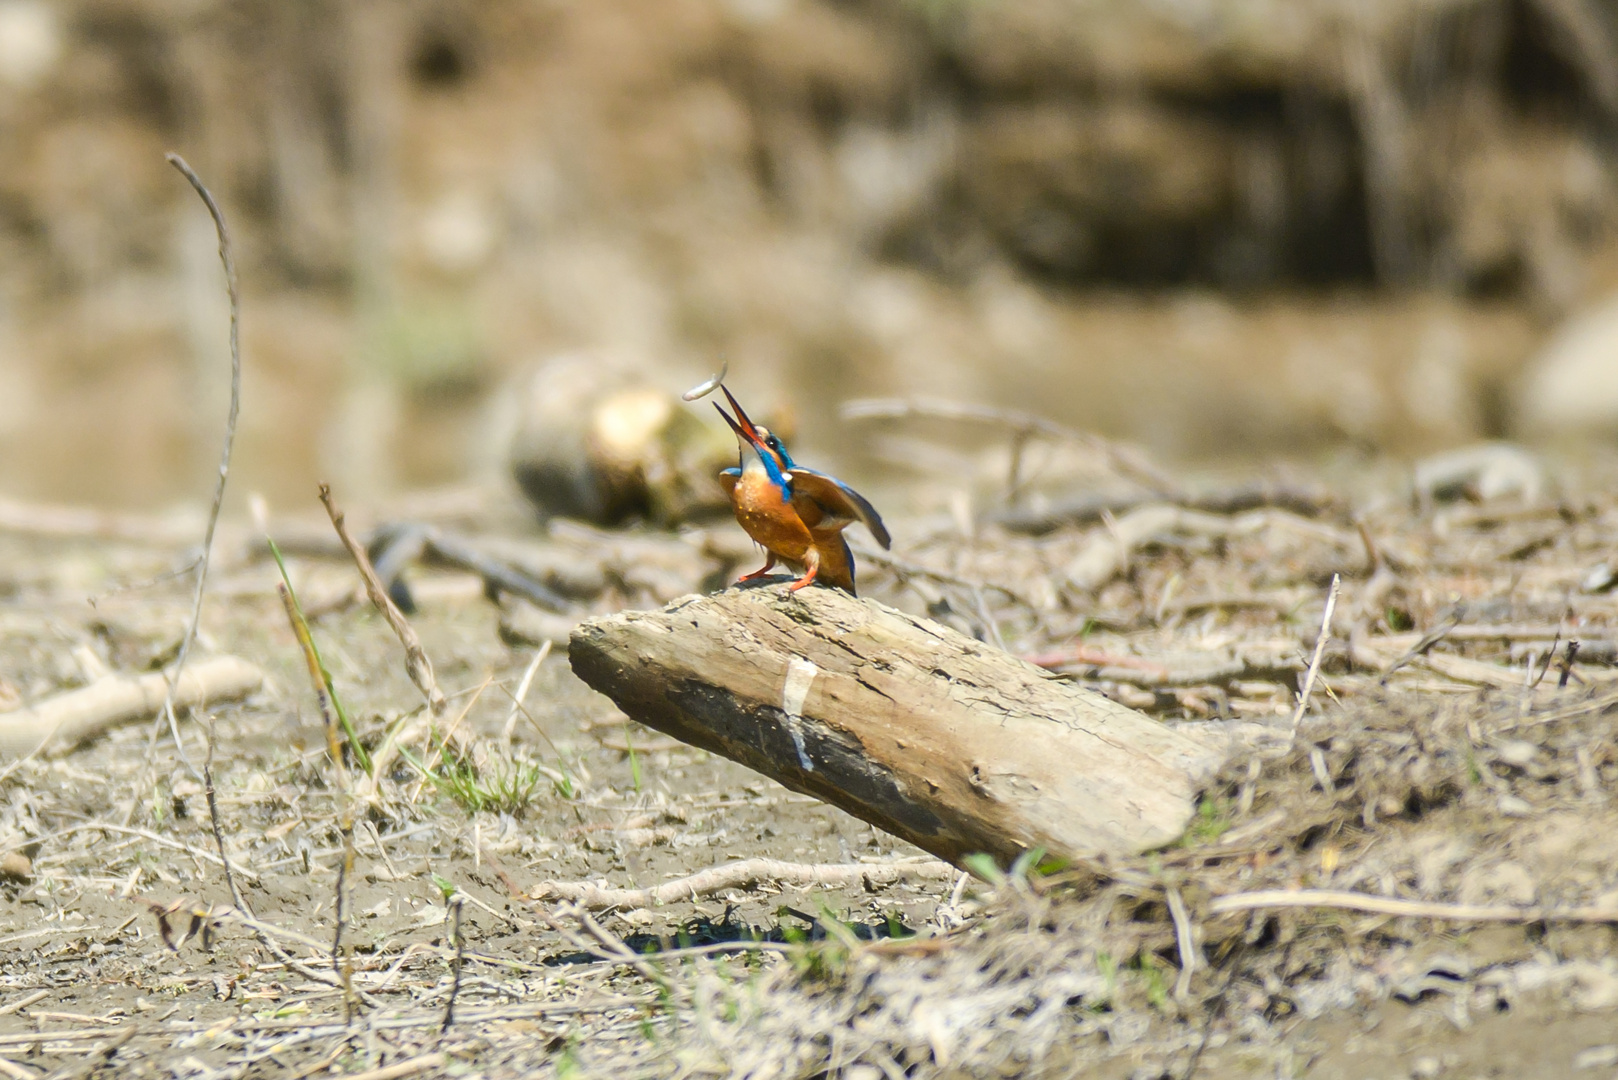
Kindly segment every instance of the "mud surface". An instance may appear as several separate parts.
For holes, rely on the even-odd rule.
[[[1331,495],[1312,517],[1272,507],[1227,514],[1176,508],[1103,574],[1087,552],[1130,534],[1138,510],[1027,533],[921,517],[895,521],[900,558],[862,564],[867,594],[1004,645],[1164,720],[1230,742],[1232,757],[1184,842],[1140,859],[1012,877],[999,886],[945,876],[827,890],[741,884],[661,907],[584,911],[538,897],[549,880],[644,887],[749,857],[807,864],[922,864],[920,853],[829,807],[632,723],[571,677],[560,647],[538,666],[520,710],[512,699],[535,654],[536,610],[487,600],[476,577],[432,566],[410,570],[417,628],[451,702],[440,727],[413,735],[408,750],[439,782],[402,757],[356,825],[346,939],[354,999],[348,1006],[331,956],[345,808],[301,657],[275,590],[277,572],[245,526],[227,525],[205,611],[201,650],[247,657],[269,673],[263,691],[207,710],[217,729],[213,769],[225,848],[252,921],[230,903],[198,770],[207,756],[206,724],[182,719],[182,750],[144,721],[66,753],[37,754],[4,773],[0,852],[29,857],[0,887],[0,1056],[29,1075],[327,1076],[404,1063],[426,1075],[877,1075],[1313,1076],[1521,1076],[1618,1069],[1610,1026],[1618,1001],[1618,941],[1600,913],[1618,910],[1618,864],[1612,859],[1617,606],[1598,585],[1618,512],[1599,470],[1557,477],[1557,494],[1412,507],[1402,496]],[[183,547],[56,535],[42,526],[1,536],[0,689],[19,704],[42,700],[111,671],[139,671],[172,657],[190,606]],[[729,528],[671,534],[533,528],[492,500],[470,501],[438,524],[523,545],[561,565],[596,565],[600,589],[548,625],[714,586],[753,566]],[[313,520],[273,520],[326,663],[365,747],[421,707],[389,629],[356,595],[357,578]],[[1495,914],[1401,916],[1330,907],[1229,909],[1219,899],[1279,888],[1482,908]],[[1326,581],[1345,581],[1309,712],[1292,735],[1292,700],[1319,631]],[[432,756],[449,745],[482,795],[511,805],[472,811]],[[1170,895],[1183,902],[1196,960],[1185,979]]]

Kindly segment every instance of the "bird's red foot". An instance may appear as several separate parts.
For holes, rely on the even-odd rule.
[[[744,576],[738,579],[738,583],[754,580],[762,577],[768,574],[773,570],[777,563],[775,558],[771,557],[764,567],[759,570]]]
[[[818,565],[810,567],[803,577],[791,584],[788,588],[788,593],[794,593],[810,585],[816,578],[818,571]]]

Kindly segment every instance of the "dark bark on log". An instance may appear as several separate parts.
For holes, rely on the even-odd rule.
[[[788,596],[777,581],[678,601],[660,611],[626,613],[584,622],[571,635],[570,659],[575,672],[639,722],[771,776],[788,787],[828,801],[957,865],[965,855],[985,851],[1004,864],[1033,846],[1059,857],[1137,853],[1177,840],[1193,815],[1196,793],[1222,763],[1224,747],[1204,743],[947,628],[835,590],[816,587]]]

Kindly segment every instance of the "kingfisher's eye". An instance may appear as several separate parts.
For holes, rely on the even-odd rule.
[[[781,448],[780,440],[772,434],[766,440],[768,446],[773,449],[778,450]]]

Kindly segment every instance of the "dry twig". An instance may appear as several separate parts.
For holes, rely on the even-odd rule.
[[[233,900],[241,901],[226,853],[216,802],[212,767],[216,742],[216,721],[210,713],[207,725],[207,754],[200,774],[186,755],[174,709],[176,693],[198,631],[211,554],[229,472],[241,398],[241,358],[239,342],[239,295],[229,233],[223,213],[207,186],[183,158],[170,152],[165,159],[185,177],[207,208],[216,228],[229,305],[230,399],[216,483],[199,559],[191,614],[173,666],[158,721],[166,719],[179,759],[205,784],[212,828],[224,867],[226,882]],[[151,769],[160,723],[154,722],[147,749],[146,771]],[[128,804],[132,815],[135,802]]]
[[[346,1080],[401,1080],[444,1065],[449,1061],[448,1055],[442,1052],[434,1052],[388,1066],[347,1075]]]
[[[1165,886],[1166,902],[1174,925],[1180,968],[1174,991],[1175,999],[1183,1004],[1188,998],[1192,979],[1197,966],[1198,952],[1194,943],[1193,929],[1182,893],[1176,885]]]
[[[384,617],[404,648],[408,675],[423,695],[434,716],[442,714],[447,704],[446,698],[437,685],[432,666],[416,633],[392,599],[379,578],[363,546],[356,541],[347,529],[344,514],[333,502],[329,485],[320,484],[319,496],[341,541],[352,557],[364,581],[368,596],[377,609]]]
[[[1451,904],[1384,897],[1340,890],[1264,890],[1220,896],[1213,899],[1207,909],[1210,915],[1274,908],[1327,908],[1401,917],[1427,918],[1463,922],[1532,923],[1538,922],[1618,923],[1618,908],[1593,906],[1557,908],[1539,906],[1502,906]]]
[[[548,638],[542,644],[519,680],[518,686],[512,697],[512,704],[503,727],[503,744],[509,748],[519,714],[524,711],[524,703],[534,678],[539,668],[552,651],[553,643]]]
[[[545,882],[535,886],[529,896],[535,900],[564,900],[590,910],[651,907],[695,898],[730,888],[750,888],[767,881],[788,887],[818,887],[838,888],[861,882],[886,886],[901,880],[948,880],[956,871],[947,862],[929,860],[901,863],[845,864],[800,864],[757,858],[722,865],[645,889],[619,889],[603,887],[590,882]]]
[[[465,941],[462,929],[462,915],[464,903],[464,896],[458,894],[451,899],[452,930],[451,934],[455,949],[453,963],[453,976],[451,988],[446,1002],[440,1034],[447,1034],[454,1022],[454,1008],[461,988],[465,954]]]
[[[1331,634],[1331,625],[1338,598],[1340,586],[1340,575],[1334,574],[1328,593],[1323,613],[1321,626],[1290,725],[1292,734],[1295,739],[1298,727],[1305,712],[1323,659],[1326,644]]]
[[[169,678],[177,684],[182,674],[198,629],[211,553],[229,471],[240,404],[241,388],[241,361],[239,343],[239,297],[229,232],[222,212],[211,192],[185,160],[176,153],[168,153],[165,159],[184,176],[204,203],[215,224],[229,303],[231,376],[229,405],[217,481],[209,514],[199,561],[191,615]],[[185,760],[174,711],[173,693],[165,699],[162,714],[166,717],[180,757]],[[209,732],[209,755],[211,759],[214,740],[211,722]],[[206,779],[207,787],[212,788],[211,779]],[[187,759],[186,766],[197,772]]]

